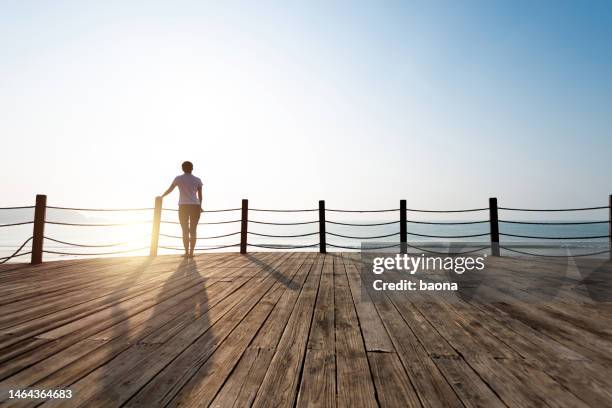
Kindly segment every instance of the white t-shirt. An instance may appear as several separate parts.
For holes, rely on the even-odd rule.
[[[194,176],[188,173],[185,173],[176,177],[173,182],[179,189],[180,194],[179,199],[179,205],[192,204],[199,205],[200,202],[197,196],[197,191],[203,184],[200,178]]]

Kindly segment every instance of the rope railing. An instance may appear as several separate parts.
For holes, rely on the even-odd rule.
[[[343,235],[335,233],[330,232],[326,232],[328,236],[329,235],[343,238],[352,239],[358,239],[362,240],[377,239],[386,238],[398,235],[401,233],[399,232],[384,235],[374,236],[353,236]]]
[[[149,211],[155,209],[151,207],[145,208],[115,208],[111,209],[89,208],[66,207],[56,206],[47,206],[46,208],[50,209],[61,210],[77,211],[92,212],[121,212],[144,211]]]
[[[327,243],[328,246],[341,249],[361,249],[361,246],[346,246],[337,244]],[[376,249],[381,249],[396,248],[401,247],[399,243],[389,245],[385,246],[377,246]]]
[[[284,222],[286,223],[278,222],[268,222],[252,220],[248,220],[249,223],[259,224],[266,225],[280,225],[284,226],[293,225],[300,225],[315,224],[320,222],[317,220],[313,221],[299,222]]]
[[[344,242],[328,243],[326,237],[363,241],[391,239],[400,241],[387,246],[385,241],[380,241],[382,249],[395,247],[419,249],[423,252],[431,251],[408,244],[408,237],[419,237],[435,240],[463,240],[473,238],[489,237],[491,245],[471,251],[458,253],[467,253],[490,248],[493,255],[499,255],[501,237],[541,240],[588,240],[608,238],[612,242],[611,234],[571,234],[567,236],[551,234],[532,234],[519,230],[520,225],[535,226],[580,226],[609,224],[612,231],[612,211],[608,220],[524,220],[499,219],[498,210],[522,212],[567,212],[610,209],[610,205],[575,208],[542,209],[506,207],[498,206],[496,198],[490,198],[488,207],[441,210],[408,208],[405,200],[401,200],[399,208],[373,209],[360,209],[326,208],[324,200],[320,200],[318,208],[288,209],[248,208],[248,200],[242,200],[242,207],[204,210],[203,217],[208,213],[229,213],[241,211],[240,217],[215,220],[204,217],[197,224],[205,226],[222,226],[238,223],[242,224],[239,231],[227,232],[222,229],[216,234],[201,236],[197,240],[212,240],[211,245],[199,246],[196,250],[210,250],[240,247],[240,253],[246,253],[246,247],[273,249],[295,249],[319,247],[321,252],[326,252],[326,248],[354,249],[358,248]],[[0,207],[1,210],[34,209],[34,220],[0,224],[0,228],[34,224],[34,234],[27,242],[32,241],[32,263],[42,261],[42,253],[82,256],[110,255],[140,251],[150,248],[150,255],[155,257],[158,248],[172,250],[184,250],[181,246],[159,245],[159,237],[182,240],[182,235],[160,230],[161,225],[180,225],[179,220],[163,219],[163,211],[176,213],[179,209],[163,207],[161,198],[157,198],[154,207],[130,208],[88,208],[46,205],[46,196],[37,196],[36,206]],[[121,246],[129,246],[128,242],[89,244],[44,235],[44,224],[74,227],[116,227],[152,224],[151,243],[149,247],[122,250]],[[104,222],[104,218],[89,221],[52,219],[47,221],[44,213],[47,209],[64,211],[113,213],[153,211],[153,219],[138,221],[123,220]],[[408,213],[451,214],[475,213],[488,210],[490,217],[473,220],[434,220],[407,219]],[[304,220],[297,219],[284,221],[260,219],[249,219],[249,212],[274,214],[283,213],[291,214],[312,213],[318,211],[318,219]],[[475,226],[489,224],[487,232],[477,229],[469,229],[456,234],[439,234],[435,228],[430,231],[411,230],[411,225],[444,227]],[[325,220],[328,213],[363,214],[388,214],[387,219],[371,221],[347,220],[338,219]],[[60,250],[45,250],[42,245],[45,240],[70,247],[93,248],[119,248],[115,251],[79,253]],[[399,223],[399,232],[381,228],[370,234],[355,235],[345,231],[327,231],[326,226],[370,228],[391,226]],[[277,227],[295,227],[318,224],[318,231],[285,231],[279,232],[249,231],[249,226],[257,225]],[[319,243],[282,243],[248,242],[248,236],[283,240],[310,237],[319,235]],[[240,243],[229,245],[222,243],[216,244],[215,240],[236,236],[240,234]],[[15,257],[25,255],[21,246],[12,256],[0,257],[0,262],[5,262]],[[516,231],[499,231],[499,224],[518,227]],[[388,219],[395,212],[397,219]]]
[[[474,221],[452,222],[438,222],[422,221],[410,220],[406,220],[407,223],[421,224],[432,225],[464,225],[477,224],[488,223],[491,221],[487,219],[487,220]]]
[[[457,235],[435,235],[423,234],[408,232],[407,234],[409,235],[422,237],[433,238],[438,238],[443,239],[450,238],[452,239],[469,238],[488,236],[490,234],[488,233],[475,234]]]
[[[33,240],[33,236],[28,238],[18,247],[19,248],[10,255],[5,257],[0,257],[0,264],[6,263],[7,262],[11,259],[18,257],[24,256],[32,253],[31,251],[23,253],[20,254],[20,252],[29,242]]]
[[[377,226],[390,225],[395,224],[400,222],[399,220],[395,221],[384,222],[376,223],[349,223],[341,222],[326,220],[326,223],[331,224],[337,225],[352,226],[364,227],[371,226]]]
[[[65,245],[77,247],[94,248],[114,247],[119,246],[124,246],[129,244],[129,242],[124,242],[108,244],[85,244],[68,242],[45,236],[44,235],[44,239]]]
[[[35,222],[33,221],[24,221],[26,222],[21,222],[5,224],[0,224],[0,228],[4,227],[8,227],[24,225],[32,224]]]
[[[605,209],[609,209],[611,206],[594,206],[592,207],[575,208],[561,209],[534,209],[520,208],[502,207],[498,207],[498,209],[503,210],[511,211],[534,212],[560,212],[583,211],[594,210]]]
[[[318,211],[318,209],[267,209],[249,208],[249,211],[260,212],[280,212],[284,213],[303,212],[309,212]]]
[[[228,209],[223,209],[207,210],[203,210],[202,212],[203,214],[210,213],[227,212],[238,211],[242,209],[240,208],[230,208]],[[178,212],[179,210],[180,209],[168,208],[162,208],[163,211],[167,211]]]
[[[239,243],[235,244],[223,245],[218,246],[204,247],[197,247],[193,250],[198,251],[212,250],[228,248],[232,247],[236,247],[240,245]],[[159,248],[165,249],[169,250],[184,251],[184,248],[180,247],[159,246]]]
[[[227,237],[236,235],[240,234],[240,231],[236,232],[221,235],[211,236],[197,237],[197,240],[215,239]],[[160,233],[159,235],[165,237],[170,238],[181,239],[184,237],[176,235],[172,235]]]
[[[41,252],[45,253],[58,255],[81,256],[95,256],[112,255],[130,253],[142,251],[150,248],[148,247],[142,247],[140,248],[123,250],[106,252],[86,253],[79,253],[59,251],[44,250]]]
[[[530,239],[554,240],[573,240],[592,239],[596,239],[609,238],[611,235],[591,236],[575,236],[569,237],[565,236],[561,237],[557,236],[537,236],[523,235],[504,233],[499,232],[499,235],[504,236],[523,238]]]
[[[139,225],[148,224],[152,222],[152,221],[127,222],[125,223],[75,223],[65,222],[49,221],[45,221],[46,224],[65,226],[91,227],[116,227],[120,226]]]
[[[601,224],[606,224],[610,221],[586,221],[564,222],[542,221],[533,222],[531,221],[519,221],[499,220],[500,223],[518,224],[525,225],[578,225]]]
[[[269,249],[293,249],[312,248],[320,245],[317,243],[306,245],[279,245],[257,244],[249,243],[246,245],[253,247]]]
[[[448,252],[435,251],[416,246],[415,245],[407,244],[407,246],[411,248],[416,249],[422,252],[440,255],[461,255],[471,253],[479,252],[486,249],[490,248],[490,246],[488,245],[484,246],[471,250],[466,251]]]
[[[217,225],[234,223],[241,222],[241,221],[242,220],[239,219],[235,220],[224,221],[208,222],[198,222],[198,225]],[[180,222],[164,220],[159,221],[163,224],[165,224],[180,225]]]
[[[318,231],[316,232],[302,234],[288,235],[277,235],[265,234],[253,232],[248,231],[247,233],[250,235],[266,237],[279,238],[290,238],[303,237],[317,235],[320,233]]]
[[[431,210],[415,209],[411,209],[407,208],[406,211],[410,212],[431,213],[461,213],[472,212],[485,211],[490,209],[486,207],[484,208],[465,209],[453,210]]]
[[[401,210],[399,208],[395,208],[396,209],[371,210],[354,210],[334,209],[325,209],[325,211],[330,212],[351,213],[378,213],[393,212]]]
[[[537,257],[554,258],[565,258],[572,257],[570,258],[580,257],[593,256],[605,254],[610,252],[610,249],[605,250],[587,253],[580,254],[562,255],[536,254],[524,251],[514,249],[504,246],[500,246],[500,248],[510,252]]]

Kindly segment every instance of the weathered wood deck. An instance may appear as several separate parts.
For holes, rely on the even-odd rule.
[[[516,291],[483,286],[484,290],[499,291],[497,301],[397,292],[368,298],[368,292],[361,289],[357,254],[280,253],[234,254],[202,254],[190,262],[174,256],[63,261],[31,266],[4,265],[0,270],[0,397],[6,405],[33,406],[45,401],[7,400],[7,389],[71,388],[73,399],[48,401],[43,406],[221,406],[336,406],[341,407],[538,406],[595,407],[612,406],[612,303],[591,301],[574,283],[566,286],[554,301],[531,301],[528,281],[536,274],[555,280],[555,264],[503,258],[489,259],[490,266],[506,272]]]

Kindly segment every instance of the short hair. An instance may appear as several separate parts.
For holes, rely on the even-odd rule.
[[[184,161],[181,166],[183,171],[187,173],[188,173],[192,172],[193,168],[193,164],[189,161]]]

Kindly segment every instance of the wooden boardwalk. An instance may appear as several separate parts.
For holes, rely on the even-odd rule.
[[[490,257],[488,266],[508,277],[508,288],[480,285],[478,290],[495,296],[495,301],[449,294],[371,293],[361,288],[358,254],[295,253],[205,254],[188,261],[178,257],[93,259],[52,262],[33,267],[4,265],[0,269],[0,398],[6,406],[198,406],[235,407],[253,406],[422,407],[507,406],[596,407],[612,406],[612,302],[591,300],[575,278],[563,277],[563,286],[555,299],[542,301],[529,289],[534,275],[550,282],[560,278],[554,263]],[[47,389],[70,388],[74,394],[71,400],[7,400],[9,389]],[[601,280],[602,290],[609,290],[610,278]],[[602,268],[609,277],[612,272],[609,263]]]

